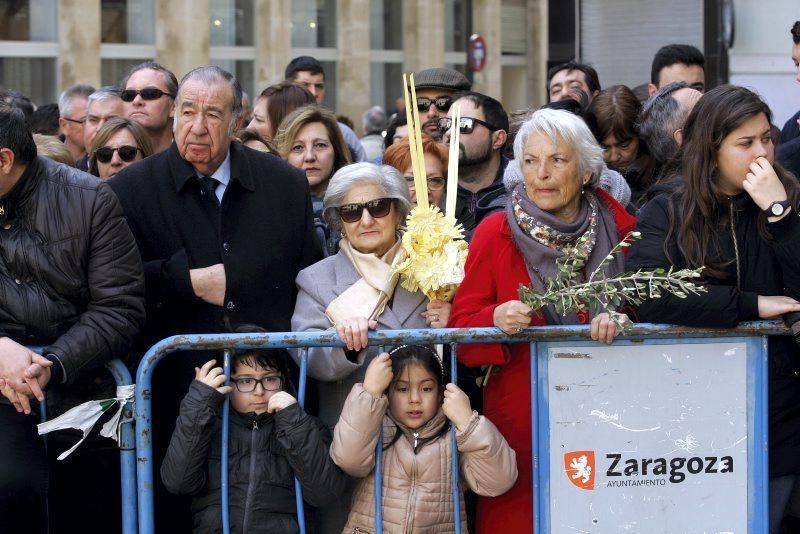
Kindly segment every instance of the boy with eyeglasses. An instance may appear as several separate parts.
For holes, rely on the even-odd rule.
[[[221,367],[216,367],[214,359],[195,369],[195,379],[181,405],[180,414],[161,471],[162,480],[170,492],[192,496],[193,532],[219,532],[221,528],[221,409],[225,395],[229,395],[231,409],[228,442],[228,488],[231,533],[267,533],[298,532],[294,478],[300,481],[306,503],[317,507],[344,490],[346,477],[332,461],[328,453],[331,440],[330,430],[315,418],[305,413],[292,394],[286,351],[273,349],[236,351],[232,356],[230,385],[225,385],[226,378]],[[306,519],[310,519],[311,508],[306,506]]]

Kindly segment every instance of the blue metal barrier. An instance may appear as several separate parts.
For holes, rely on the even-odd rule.
[[[120,441],[119,445],[120,453],[121,488],[122,534],[136,534],[138,530],[137,525],[137,502],[136,469],[136,448],[134,426],[134,410],[131,401],[124,406],[120,421]],[[117,358],[106,363],[106,367],[112,375],[117,386],[124,386],[133,384],[130,373],[124,363]],[[40,405],[40,415],[42,423],[47,420],[46,398]],[[34,347],[30,349],[41,353],[41,348]]]
[[[322,333],[216,334],[175,336],[163,340],[150,348],[143,358],[137,371],[136,404],[136,430],[139,531],[143,534],[154,533],[153,492],[153,460],[151,426],[152,409],[151,392],[152,373],[157,363],[168,354],[180,351],[274,348],[329,347],[343,347],[335,332],[327,331]],[[393,346],[412,343],[437,344],[450,344],[453,348],[452,358],[455,362],[455,344],[527,343],[531,344],[531,361],[536,362],[539,358],[536,345],[543,342],[584,341],[590,339],[589,327],[583,326],[548,326],[530,328],[518,334],[508,335],[495,328],[418,330],[383,330],[369,333],[370,345],[386,345]],[[620,336],[617,340],[638,343],[651,340],[670,340],[680,344],[684,339],[779,335],[787,335],[788,331],[780,322],[753,322],[741,324],[738,328],[730,330],[679,327],[670,325],[637,324],[629,328],[625,336]],[[533,450],[534,530],[543,533],[544,500],[547,496],[546,476],[542,476],[542,434],[535,421],[532,426]],[[534,364],[531,369],[532,395],[532,417],[539,412],[537,389],[539,366]],[[765,487],[753,489],[764,494],[754,496],[760,514],[766,501]],[[453,468],[454,489],[457,493],[458,461],[454,453]],[[376,456],[376,471],[380,469],[380,459]],[[455,518],[456,525],[460,526],[460,513]],[[456,495],[456,512],[460,504],[459,496]],[[766,442],[761,460],[766,460]],[[305,379],[304,368],[301,372],[301,384]],[[377,527],[379,532],[383,526],[379,518]],[[298,521],[303,516],[298,505]]]

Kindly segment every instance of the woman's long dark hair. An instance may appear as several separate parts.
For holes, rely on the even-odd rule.
[[[392,365],[393,379],[388,389],[393,388],[395,384],[407,367],[414,364],[419,364],[428,372],[436,377],[439,391],[439,403],[441,404],[446,384],[445,371],[443,363],[432,347],[425,345],[404,345],[390,351]],[[448,432],[450,425],[445,424],[437,434],[426,439],[420,441],[414,451],[415,453],[426,443],[434,440],[444,435]],[[389,443],[382,450],[386,450],[395,444],[402,435],[401,429],[397,427],[395,434]]]
[[[683,140],[679,154],[682,178],[674,200],[677,210],[671,211],[679,217],[671,226],[670,234],[677,228],[677,245],[690,268],[705,266],[704,275],[715,279],[724,277],[725,266],[735,260],[722,257],[719,236],[728,234],[721,230],[728,224],[728,215],[718,212],[718,206],[731,201],[720,189],[717,156],[721,144],[728,135],[747,121],[762,113],[771,125],[772,115],[769,106],[755,93],[745,88],[732,85],[724,85],[711,90],[700,98],[687,119],[683,129]],[[784,186],[793,207],[796,211],[800,203],[800,190],[794,178],[775,162],[773,167]],[[759,233],[767,240],[771,237],[767,229],[767,217],[761,212],[758,222]]]

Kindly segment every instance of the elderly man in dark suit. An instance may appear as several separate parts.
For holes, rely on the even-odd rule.
[[[174,141],[170,148],[123,170],[110,183],[119,198],[142,255],[145,271],[148,317],[145,333],[147,344],[173,334],[235,331],[243,325],[257,325],[269,331],[288,331],[296,297],[295,280],[297,272],[321,258],[321,247],[315,236],[308,182],[304,175],[276,157],[231,142],[231,135],[241,109],[242,90],[233,75],[217,67],[198,67],[182,78],[176,99]],[[156,424],[154,444],[158,458],[166,446],[177,412],[177,404],[193,376],[191,368],[208,354],[168,359],[154,376],[154,393],[168,391],[171,398],[159,397],[154,407]],[[155,511],[177,515],[158,501]],[[167,516],[156,515],[162,529]],[[169,532],[181,531],[179,526],[170,526]]]

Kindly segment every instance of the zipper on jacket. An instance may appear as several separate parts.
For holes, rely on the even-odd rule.
[[[413,432],[413,434],[412,434],[414,439],[413,446],[414,452],[416,455],[419,439],[419,432]]]
[[[416,488],[417,460],[417,454],[413,455],[412,465],[411,488],[408,499],[406,514],[406,528],[404,529],[407,534],[413,534],[413,529],[415,512]]]
[[[732,202],[730,204],[730,225],[735,255],[736,268],[737,284],[737,289],[741,290],[740,267],[740,260],[738,248],[738,242],[736,237],[735,228],[735,215],[734,206]]]
[[[255,419],[253,420],[250,444],[250,465],[244,515],[242,526],[242,532],[248,532],[250,510],[251,510],[253,495],[253,488],[255,473],[256,455],[256,451],[255,447],[256,443],[256,437],[258,428],[258,423]]]

